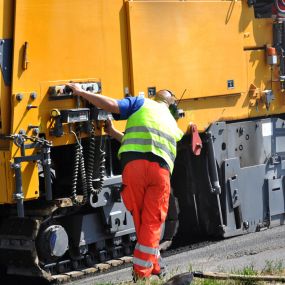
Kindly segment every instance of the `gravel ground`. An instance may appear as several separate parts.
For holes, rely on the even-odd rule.
[[[276,263],[282,262],[284,268],[285,266],[285,226],[281,226],[264,231],[237,237],[231,238],[213,243],[202,248],[195,249],[164,258],[171,274],[176,274],[189,271],[189,270],[210,271],[229,272],[241,270],[247,266],[254,266],[254,269],[261,270],[266,267],[268,261]],[[83,281],[73,282],[74,285],[86,285],[108,283],[114,284],[131,280],[131,267],[112,272],[106,274],[97,276]]]

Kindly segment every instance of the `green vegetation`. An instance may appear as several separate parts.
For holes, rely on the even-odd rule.
[[[266,264],[264,268],[262,269],[261,273],[264,275],[284,275],[285,273],[284,268],[285,270],[285,267],[282,260],[277,260],[273,261],[269,260],[265,260]]]
[[[224,281],[217,280],[207,279],[196,279],[193,284],[206,285],[218,285],[222,284],[221,282],[223,282],[224,285],[225,284],[227,283],[224,283]]]
[[[284,264],[282,260],[277,260],[273,261],[269,260],[266,260],[265,263],[266,263],[264,268],[260,271],[256,269],[255,269],[253,264],[246,266],[241,270],[233,270],[230,274],[234,274],[246,276],[263,276],[267,275],[281,276],[285,276],[285,268]],[[258,285],[273,284],[268,282],[263,281],[259,281],[243,280],[244,281],[236,280],[225,280],[207,279],[203,279],[195,278],[193,285]],[[220,272],[225,272],[225,270],[221,270]],[[273,283],[276,284],[280,284],[278,283]]]
[[[264,268],[260,272],[255,268],[253,264],[246,266],[240,270],[233,270],[229,273],[232,274],[246,276],[285,276],[285,266],[284,261],[280,260],[276,260],[274,261],[270,260],[266,260]],[[281,283],[271,283],[263,281],[242,280],[232,280],[230,279],[226,280],[210,279],[195,278],[191,284],[192,285],[258,285],[277,284]],[[152,281],[146,280],[148,281],[138,281],[135,285],[161,285],[165,283],[165,280],[156,280]],[[171,271],[169,279],[173,276],[179,274],[179,269]],[[124,282],[119,285],[133,285],[133,282]],[[191,263],[189,266],[189,272],[195,270]],[[226,273],[225,269],[219,267],[219,272]],[[100,284],[103,285],[113,285],[110,283]]]
[[[258,271],[254,269],[254,265],[252,264],[247,266],[246,266],[241,270],[234,272],[232,273],[248,276],[254,276],[258,275]]]

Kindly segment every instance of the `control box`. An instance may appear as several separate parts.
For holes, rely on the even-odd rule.
[[[55,85],[57,86],[53,86],[49,87],[48,93],[49,95],[49,100],[62,100],[66,99],[73,98],[73,94],[71,89],[68,86],[64,85]],[[93,93],[100,93],[101,91],[101,82],[87,82],[83,83],[77,83],[80,84],[82,89]]]
[[[75,109],[69,109],[61,110],[60,113],[61,122],[64,123],[72,123],[85,122],[89,120],[89,116],[90,110],[89,108],[79,108]]]

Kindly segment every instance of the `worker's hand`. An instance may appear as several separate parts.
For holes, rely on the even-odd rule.
[[[81,85],[77,83],[68,83],[65,85],[72,89],[73,94],[76,95],[80,95],[80,92],[84,91],[81,87]]]
[[[104,125],[104,129],[105,133],[112,137],[113,137],[114,133],[116,129],[115,129],[113,124],[111,120],[109,119],[107,119]]]

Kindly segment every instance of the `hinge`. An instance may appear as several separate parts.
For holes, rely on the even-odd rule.
[[[2,72],[5,85],[11,85],[12,77],[12,53],[13,43],[12,39],[0,39],[0,65]]]

